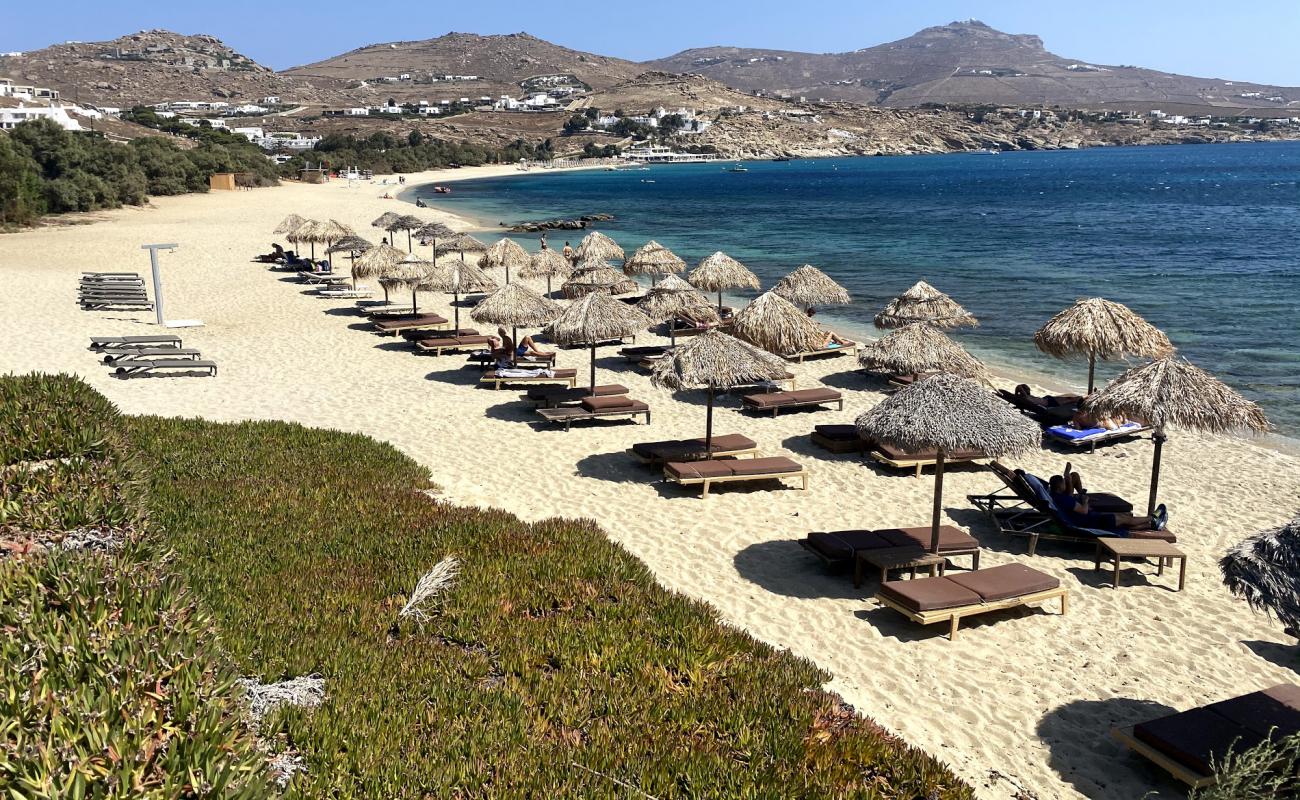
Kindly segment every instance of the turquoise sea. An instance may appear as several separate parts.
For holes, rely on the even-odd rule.
[[[413,190],[430,204],[492,225],[605,211],[618,219],[597,226],[630,251],[653,237],[693,264],[718,249],[744,261],[767,285],[805,262],[818,266],[847,287],[856,302],[821,313],[851,332],[870,333],[872,316],[891,298],[921,278],[948,292],[981,320],[981,327],[955,334],[963,344],[995,367],[1014,368],[1075,388],[1086,380],[1086,364],[1053,360],[1034,349],[1031,333],[1078,297],[1102,296],[1123,302],[1166,331],[1183,354],[1262,404],[1281,434],[1300,436],[1300,142],[1099,149],[1072,151],[749,162],[745,173],[728,172],[719,164],[653,166],[646,171],[545,172],[456,183],[452,195],[434,195],[428,186]],[[547,238],[555,249],[581,237],[556,231]],[[536,236],[518,236],[532,250]],[[1105,377],[1117,373],[1117,365],[1100,370]]]

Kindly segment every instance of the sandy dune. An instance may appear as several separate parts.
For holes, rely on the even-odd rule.
[[[1241,440],[1174,434],[1166,450],[1163,497],[1189,562],[1187,590],[1175,594],[1171,575],[1156,579],[1152,566],[1128,569],[1118,592],[1092,566],[1090,550],[1045,544],[1031,560],[1022,541],[999,537],[966,503],[965,494],[992,491],[998,482],[981,468],[956,468],[947,480],[946,513],[981,537],[987,565],[1021,560],[1060,577],[1073,593],[1069,616],[1040,611],[1004,612],[968,624],[957,642],[946,641],[940,626],[923,630],[871,601],[872,584],[857,592],[843,576],[830,576],[794,543],[808,530],[925,524],[933,481],[879,471],[850,456],[830,456],[807,443],[813,424],[849,421],[883,397],[844,356],[793,366],[801,386],[830,385],[846,393],[846,410],[763,417],[744,415],[735,399],[723,399],[715,430],[750,434],[767,454],[789,454],[812,468],[811,489],[719,488],[711,498],[662,483],[623,453],[633,442],[703,434],[703,397],[665,393],[604,349],[599,379],[623,383],[655,409],[653,426],[614,422],[577,429],[535,429],[516,391],[482,391],[461,356],[423,357],[364,329],[350,302],[315,298],[301,285],[248,261],[269,246],[271,228],[287,213],[336,218],[370,236],[369,221],[386,210],[412,207],[380,198],[383,186],[333,184],[165,198],[151,207],[104,213],[100,222],[1,236],[0,371],[70,371],[83,376],[127,412],[201,416],[217,420],[278,419],[362,432],[392,443],[429,467],[451,502],[502,507],[530,520],[553,515],[594,518],[618,541],[649,564],[665,585],[714,604],[722,618],[832,671],[832,687],[867,715],[950,763],[986,797],[1010,798],[1020,788],[1039,798],[1181,796],[1177,785],[1111,743],[1109,727],[1296,678],[1297,653],[1275,623],[1252,613],[1220,586],[1215,562],[1229,544],[1256,530],[1285,521],[1300,504],[1300,459]],[[179,241],[182,249],[164,256],[169,317],[203,319],[203,328],[182,331],[185,342],[221,364],[218,378],[113,379],[86,348],[88,334],[154,333],[152,313],[80,312],[74,303],[77,275],[85,269],[147,270],[142,242]],[[1093,488],[1145,499],[1151,447],[1145,440],[1073,458]],[[1044,450],[1014,464],[1041,474],[1058,472],[1066,456]],[[563,352],[560,364],[586,368],[586,351]],[[420,303],[451,317],[445,297],[426,295]],[[490,173],[485,170],[460,170],[457,179]]]

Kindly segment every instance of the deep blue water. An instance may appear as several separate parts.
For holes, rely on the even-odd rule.
[[[1013,365],[1076,387],[1086,380],[1086,363],[1053,360],[1034,349],[1031,333],[1078,297],[1103,296],[1125,303],[1167,332],[1182,353],[1262,404],[1282,433],[1300,432],[1300,142],[879,158],[852,158],[748,163],[748,173],[728,173],[718,164],[656,166],[647,171],[545,173],[458,183],[452,195],[426,195],[430,204],[491,223],[609,212],[618,220],[598,227],[630,251],[653,237],[693,264],[718,249],[749,265],[766,287],[793,268],[811,262],[847,287],[856,301],[849,307],[824,310],[852,330],[867,331],[876,312],[892,297],[922,278],[950,294],[981,320],[981,327],[955,334],[971,350],[995,365]],[[567,237],[554,231],[548,241],[558,249]]]

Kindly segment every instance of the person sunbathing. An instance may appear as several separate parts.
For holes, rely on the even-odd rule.
[[[1122,414],[1097,414],[1080,409],[1072,418],[1070,425],[1079,430],[1087,430],[1095,428],[1100,428],[1110,431],[1114,431],[1127,424],[1129,420]]]
[[[528,335],[521,340],[515,350],[516,357],[546,358],[552,355],[552,351],[542,350],[535,342],[532,336]]]
[[[1139,530],[1164,530],[1167,522],[1167,509],[1163,504],[1159,505],[1154,516],[1139,516],[1127,513],[1106,513],[1090,511],[1088,497],[1080,474],[1071,470],[1071,466],[1067,463],[1064,474],[1052,476],[1049,481],[1049,491],[1055,504],[1072,524],[1087,528]]]
[[[834,347],[841,347],[851,345],[851,341],[843,338],[831,331],[822,331],[823,339],[819,349],[826,349]]]
[[[254,258],[254,261],[265,263],[281,263],[287,259],[286,252],[279,243],[273,243],[273,249],[271,253],[259,255]]]

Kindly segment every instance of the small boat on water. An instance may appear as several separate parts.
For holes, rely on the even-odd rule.
[[[996,149],[987,148],[983,148],[967,152],[972,154],[987,155],[997,155],[1001,153],[1001,151]]]
[[[737,173],[741,173],[748,172],[747,168],[740,164],[737,164],[732,167],[726,169],[727,172]]]
[[[792,158],[787,156],[781,156],[770,159],[775,162],[787,162],[792,161]]]
[[[438,185],[433,188],[434,193],[443,194],[450,194],[452,190],[450,187]]]

